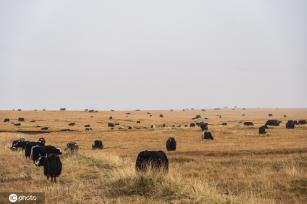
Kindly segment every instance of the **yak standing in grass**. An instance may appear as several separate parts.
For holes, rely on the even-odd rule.
[[[276,120],[268,120],[265,125],[266,126],[279,126],[281,122],[282,121]]]
[[[298,123],[298,125],[303,125],[307,124],[307,121],[305,120],[299,120]]]
[[[23,148],[22,147],[20,144],[23,142],[25,142],[25,139],[23,138],[21,138],[13,141],[11,147],[9,148],[13,151],[19,150]]]
[[[49,181],[49,177],[51,178],[51,182],[56,182],[56,178],[61,174],[62,170],[62,163],[59,156],[55,154],[50,154],[46,156],[45,155],[44,164],[44,174],[47,178]]]
[[[203,139],[208,140],[214,140],[212,133],[208,131],[205,131],[203,135]]]
[[[108,125],[108,127],[113,128],[115,127],[115,124],[113,122],[109,122]]]
[[[254,123],[252,122],[246,121],[248,122],[244,122],[243,125],[246,126],[254,126]]]
[[[199,128],[200,127],[202,131],[208,130],[208,123],[202,122],[200,122],[199,124]]]
[[[166,173],[168,173],[169,166],[169,162],[167,157],[165,153],[162,151],[143,151],[139,153],[137,158],[135,168],[136,166],[136,171],[141,172],[145,172],[150,169],[158,170],[162,170]]]
[[[258,129],[259,135],[267,134],[266,133],[266,126],[263,126],[259,127],[259,131]]]
[[[38,159],[42,156],[52,154],[61,155],[62,153],[60,149],[50,145],[46,145],[48,146],[33,146],[31,150],[31,158],[36,166],[40,166],[39,163]]]
[[[289,129],[294,129],[295,128],[295,124],[293,120],[289,120],[286,124],[286,128]]]
[[[79,147],[76,142],[70,142],[68,143],[67,143],[65,151],[72,152],[70,153],[77,152],[79,149]]]
[[[27,142],[25,146],[25,155],[26,159],[30,158],[31,154],[32,147],[37,146],[44,146],[45,144],[45,140],[41,140],[43,139],[41,137],[38,142]]]
[[[92,149],[103,149],[103,144],[101,140],[95,140],[93,144],[92,145]]]
[[[166,147],[167,151],[176,151],[176,142],[175,138],[172,137],[168,138],[168,139],[166,143]]]
[[[13,141],[11,149],[13,150],[17,149],[15,150],[20,150],[24,151],[26,147],[26,145],[29,141],[21,139],[22,140],[20,140],[16,142]]]

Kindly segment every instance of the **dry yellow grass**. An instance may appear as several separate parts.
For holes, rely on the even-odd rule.
[[[222,109],[202,111],[198,110],[150,111],[123,111],[91,113],[79,111],[0,111],[0,192],[15,191],[42,191],[46,193],[46,203],[307,203],[307,125],[298,127],[293,130],[285,130],[285,121],[289,119],[307,119],[307,109]],[[8,147],[13,139],[23,137],[34,140],[42,136],[46,138],[47,143],[64,148],[68,141],[76,141],[80,147],[79,153],[62,155],[63,171],[56,184],[49,183],[43,176],[42,169],[37,168],[19,152],[11,152]],[[143,150],[165,150],[165,142],[169,136],[174,136],[177,141],[177,152],[167,153],[170,163],[170,171],[168,175],[150,172],[142,176],[135,173],[134,164],[137,154]],[[200,128],[187,128],[182,125],[191,123],[193,118],[197,113],[209,119],[201,119],[197,121],[207,121],[215,137],[215,141],[202,141]],[[267,136],[259,138],[258,127],[270,118],[278,119],[283,121],[280,127],[269,128]],[[39,131],[38,125],[42,127],[49,127],[50,133],[33,135],[21,133],[16,131]],[[91,145],[94,139],[102,139],[105,146],[103,150],[91,151]],[[21,123],[20,128],[8,123],[2,123],[4,118],[10,118],[14,123],[18,117],[24,117],[26,121]],[[114,122],[119,122],[122,129],[117,128],[110,130],[107,126],[110,115]],[[255,122],[255,127],[244,127],[238,121],[251,121]],[[90,124],[93,130],[86,132],[83,125]],[[76,122],[75,127],[69,127],[68,122]],[[68,128],[75,130],[69,132],[59,131]],[[228,122],[227,126],[221,126],[221,122]],[[133,126],[133,130],[127,130],[127,126]],[[269,113],[273,113],[273,117],[268,117]],[[161,127],[163,123],[167,124],[165,128]],[[165,117],[158,117],[161,112]],[[150,118],[147,112],[153,113]],[[156,128],[149,128],[154,124]],[[222,115],[221,119],[216,115]],[[282,117],[286,114],[287,118]],[[138,119],[141,123],[137,124]]]

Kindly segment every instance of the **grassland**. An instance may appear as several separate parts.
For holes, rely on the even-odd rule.
[[[307,109],[223,109],[203,111],[199,110],[129,111],[100,111],[96,113],[77,111],[0,111],[0,192],[12,191],[16,192],[46,192],[46,203],[243,203],[307,203],[307,125],[297,127],[291,130],[285,128],[285,121],[289,119],[307,119]],[[26,161],[21,152],[13,152],[8,149],[13,139],[23,137],[34,141],[43,136],[48,143],[64,149],[67,141],[76,141],[80,147],[79,153],[62,155],[63,171],[56,184],[52,184],[44,178],[42,169],[35,167],[30,161]],[[169,136],[174,136],[177,141],[177,152],[166,152],[170,162],[170,171],[168,175],[150,172],[144,175],[135,174],[134,165],[137,154],[143,150],[165,150],[165,142]],[[203,118],[194,121],[207,121],[215,139],[214,141],[202,141],[200,128],[183,127],[189,125],[196,114],[200,114]],[[264,137],[258,136],[258,127],[270,118],[278,119],[283,121],[280,127],[273,127],[268,130],[268,134]],[[91,145],[94,139],[101,139],[106,147],[102,150],[92,150]],[[12,124],[2,122],[4,118],[10,118],[12,122],[17,122],[17,117],[24,117],[25,121],[19,127]],[[107,127],[109,116],[113,117],[112,121],[120,123],[112,130]],[[255,123],[255,127],[244,127],[240,121],[251,121]],[[40,133],[41,127],[49,127],[48,133]],[[93,130],[85,131],[85,124],[90,124]],[[72,128],[67,124],[71,122],[77,123]],[[222,126],[221,122],[227,122],[227,126]],[[128,131],[128,126],[134,127]],[[164,117],[158,117],[162,113]],[[155,128],[149,127],[155,124]],[[273,116],[269,117],[270,112]]]

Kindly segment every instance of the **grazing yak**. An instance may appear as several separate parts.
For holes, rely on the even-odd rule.
[[[254,126],[254,123],[252,122],[244,122],[244,124],[243,122],[244,126]]]
[[[136,165],[135,165],[137,173],[138,172],[145,172],[149,169],[159,170],[163,170],[166,173],[168,173],[169,166],[169,162],[167,157],[166,154],[162,151],[147,151],[147,150],[139,153],[136,160]]]
[[[307,121],[305,120],[299,120],[298,123],[298,125],[303,125],[307,124]]]
[[[265,125],[266,126],[279,126],[281,122],[282,121],[276,120],[268,120]]]
[[[197,125],[194,123],[190,123],[190,127],[195,127]]]
[[[113,122],[109,122],[108,125],[108,127],[112,128],[116,126],[115,125]]]
[[[20,150],[20,148],[23,152],[25,150],[26,144],[30,141],[28,141],[21,139],[19,141],[15,142],[13,141],[12,145],[11,150]]]
[[[20,117],[18,119],[19,122],[24,122],[26,120],[24,118]]]
[[[21,142],[25,142],[25,139],[23,138],[18,139],[13,141],[11,146],[10,149],[13,150],[13,151],[22,149]]]
[[[266,126],[263,126],[259,127],[259,131],[258,129],[259,135],[267,134],[266,133]]]
[[[71,126],[74,126],[75,124],[75,122],[72,122],[67,125]]]
[[[205,131],[203,135],[203,139],[208,140],[214,140],[214,139],[211,132],[207,131]]]
[[[294,129],[295,128],[295,124],[293,120],[288,120],[288,122],[286,124],[286,128],[289,129]]]
[[[197,115],[191,119],[193,119],[194,120],[202,118],[201,117],[201,115]]]
[[[87,125],[85,125],[83,126],[87,128],[91,126],[89,124],[85,124]]]
[[[44,146],[45,144],[44,142],[40,141],[36,142],[27,142],[27,144],[25,146],[25,155],[26,159],[30,158],[31,154],[32,147],[37,146]]]
[[[160,118],[163,118],[165,116],[162,114],[160,114]]]
[[[227,124],[228,123],[224,122],[220,125],[225,126],[227,126]]]
[[[93,144],[92,145],[92,149],[103,149],[104,146],[101,140],[95,140]]]
[[[60,111],[66,111],[66,108],[60,108]]]
[[[79,147],[76,142],[70,142],[68,143],[67,144],[65,150],[66,151],[68,151],[72,153],[73,152],[77,152],[79,149]]]
[[[175,138],[171,137],[166,141],[166,147],[167,151],[176,151],[176,142]]]
[[[202,122],[200,122],[199,124],[199,128],[200,127],[202,131],[208,130],[208,123]]]
[[[9,122],[10,122],[10,119],[9,118],[5,118],[3,121],[4,123]]]
[[[59,155],[55,154],[50,154],[46,156],[41,156],[39,159],[41,164],[42,163],[43,163],[44,169],[44,174],[47,178],[49,181],[49,177],[51,178],[51,182],[56,182],[56,178],[61,174],[62,168],[62,164]]]
[[[40,164],[41,163],[37,160],[42,156],[43,156],[51,154],[61,155],[62,153],[60,149],[50,145],[45,146],[41,146],[37,145],[38,146],[33,146],[31,150],[31,158],[33,162],[36,166],[39,166]]]

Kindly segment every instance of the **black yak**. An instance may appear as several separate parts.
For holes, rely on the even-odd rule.
[[[266,134],[266,126],[263,126],[259,127],[258,134],[259,132],[259,136],[260,135]]]
[[[56,182],[56,178],[61,174],[62,170],[62,163],[59,156],[55,154],[50,154],[46,156],[41,156],[39,159],[44,166],[44,174],[47,178],[49,181],[49,177],[51,178],[51,182]]]
[[[166,147],[167,151],[176,151],[176,142],[175,138],[171,137],[166,141]]]
[[[208,130],[208,123],[202,122],[200,122],[199,124],[199,128],[200,127],[202,131]]]
[[[79,147],[76,142],[70,142],[68,143],[67,144],[65,150],[66,151],[68,151],[72,153],[73,152],[77,152],[79,149]]]
[[[104,145],[103,147],[103,144],[101,140],[95,140],[93,144],[92,145],[92,149],[103,149]]]
[[[276,120],[268,120],[265,125],[268,126],[279,126],[281,122],[282,121]]]
[[[141,172],[145,172],[149,169],[162,170],[166,173],[168,172],[169,167],[169,163],[168,159],[166,155],[163,151],[143,151],[138,154],[135,167],[136,167],[136,171]]]
[[[205,131],[203,135],[203,139],[208,140],[214,140],[214,139],[211,132],[207,131]]]
[[[244,122],[244,124],[243,122],[244,126],[254,126],[254,123],[252,122]]]
[[[62,153],[60,149],[50,145],[44,146],[40,146],[36,145],[38,146],[33,146],[31,150],[31,158],[36,166],[40,166],[40,164],[38,160],[40,156],[43,156],[51,154],[61,155]]]
[[[294,129],[295,128],[295,124],[293,120],[289,120],[286,124],[286,128],[289,129]]]

